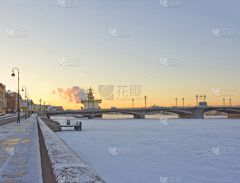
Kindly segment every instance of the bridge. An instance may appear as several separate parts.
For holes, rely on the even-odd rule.
[[[135,119],[144,119],[146,114],[149,114],[161,112],[165,113],[166,112],[174,113],[179,115],[179,118],[187,118],[204,119],[204,113],[207,112],[212,111],[216,111],[223,112],[228,114],[228,118],[240,118],[240,107],[227,107],[223,106],[223,107],[202,106],[196,106],[194,107],[164,107],[144,108],[137,108],[107,109],[86,109],[74,111],[49,111],[45,114],[48,116],[61,115],[72,114],[77,115],[75,114],[80,114],[92,119],[96,116],[101,114],[120,113],[125,114],[129,114],[133,115]]]

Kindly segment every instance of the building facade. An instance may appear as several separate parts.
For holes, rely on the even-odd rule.
[[[88,89],[87,100],[81,100],[81,102],[84,106],[84,109],[91,109],[95,108],[96,109],[100,108],[99,105],[102,101],[101,99],[95,99],[94,95],[93,97],[93,92],[91,88],[91,86],[89,90]]]
[[[10,91],[7,91],[6,94],[7,102],[7,106],[6,113],[11,113],[18,112],[18,97],[18,93]],[[19,108],[20,108],[19,110],[21,110],[21,101],[19,98]],[[20,98],[20,95],[19,96]]]
[[[0,83],[0,114],[5,114],[6,112],[6,104],[7,106],[6,102],[5,97],[6,99],[5,92],[5,88],[6,86],[4,84]]]

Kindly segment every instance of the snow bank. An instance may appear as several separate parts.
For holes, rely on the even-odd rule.
[[[38,117],[38,121],[40,126],[46,147],[50,160],[53,169],[53,173],[57,181],[57,182],[61,183],[66,182],[88,182],[105,183],[105,181],[100,178],[98,174],[91,169],[81,158],[78,154],[77,154],[60,139],[55,133],[51,131],[45,123]]]

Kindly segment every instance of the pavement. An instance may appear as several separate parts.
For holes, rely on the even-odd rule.
[[[19,182],[26,183],[35,182],[33,183],[43,182],[42,177],[41,162],[38,131],[36,116],[34,113],[31,117],[25,120],[21,120],[21,123],[17,123],[15,118],[15,122],[7,124],[0,126],[0,183],[14,183]]]

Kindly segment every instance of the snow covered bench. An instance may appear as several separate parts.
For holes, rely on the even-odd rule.
[[[77,154],[69,147],[50,129],[48,127],[38,116],[38,121],[44,140],[50,161],[51,164],[53,169],[53,173],[57,182],[61,183],[70,182],[85,183],[89,182],[104,183],[106,182],[84,162],[78,154]]]

